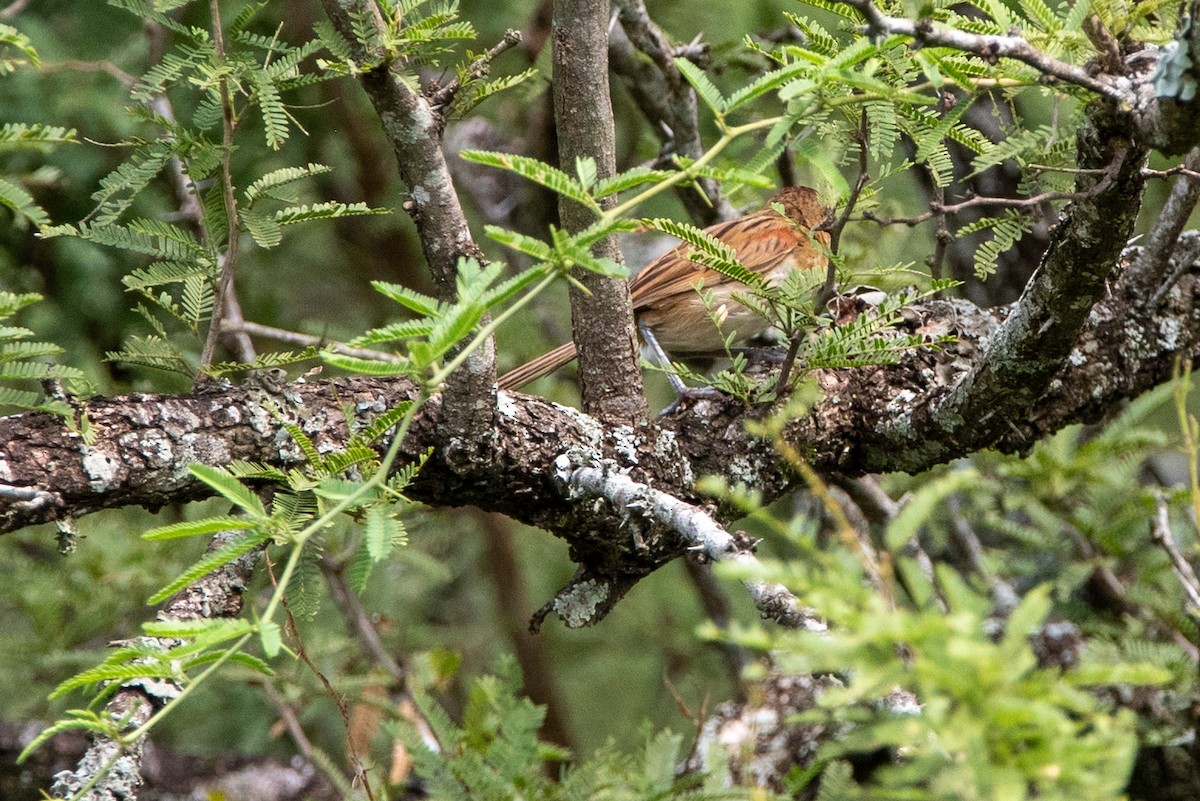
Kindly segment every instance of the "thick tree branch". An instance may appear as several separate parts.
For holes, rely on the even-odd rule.
[[[552,23],[553,71],[553,94],[560,163],[569,174],[581,158],[594,158],[600,179],[615,174],[615,136],[608,79],[607,39],[608,5],[590,0],[555,0]],[[607,422],[640,425],[646,421],[648,410],[643,390],[628,282],[585,272],[579,279],[587,291],[572,287],[571,300],[574,339],[578,345],[583,404],[586,411]],[[567,231],[578,232],[596,220],[591,211],[565,198],[559,198],[559,215]],[[621,263],[622,257],[614,236],[609,236],[592,247],[596,255]],[[615,197],[602,200],[603,208],[615,206]]]
[[[855,475],[886,470],[920,471],[983,447],[1025,451],[1039,439],[1072,423],[1094,421],[1170,377],[1175,358],[1200,355],[1200,276],[1196,262],[1151,315],[1145,309],[1160,280],[1134,282],[1124,270],[1141,251],[1131,247],[1109,279],[1110,291],[1095,305],[1061,372],[1041,391],[1031,396],[1018,392],[996,398],[991,417],[1004,421],[987,440],[969,433],[947,443],[933,426],[903,428],[972,368],[1013,309],[981,310],[964,301],[935,301],[918,308],[907,325],[912,333],[956,335],[958,341],[939,352],[917,351],[893,366],[818,372],[826,397],[787,430],[788,441],[817,469]],[[630,515],[566,497],[555,477],[564,468],[605,468],[691,504],[704,503],[691,487],[697,476],[711,474],[757,486],[769,500],[798,483],[796,476],[769,444],[745,434],[744,422],[768,410],[746,409],[734,400],[700,400],[662,419],[663,430],[607,427],[583,413],[530,396],[501,393],[492,448],[479,468],[465,473],[452,467],[454,443],[441,421],[447,412],[437,397],[420,414],[403,449],[408,458],[435,449],[411,492],[418,499],[441,506],[476,505],[552,531],[569,543],[573,560],[620,592],[686,549],[677,534],[631,528]],[[322,453],[344,445],[349,435],[344,410],[357,428],[395,403],[416,396],[416,386],[404,380],[345,378],[317,382],[298,381],[272,393],[258,386],[215,389],[185,396],[131,395],[115,399],[95,398],[80,404],[92,427],[90,445],[54,415],[31,413],[0,419],[0,524],[2,531],[128,505],[157,506],[202,497],[206,491],[185,469],[192,462],[223,466],[236,459],[295,466],[302,456],[281,425],[283,419],[301,426]],[[1177,254],[1197,254],[1200,234],[1188,232],[1178,243]],[[720,510],[715,520],[728,523],[729,515]]]
[[[1146,153],[1131,144],[1098,103],[1091,108],[1091,120],[1079,134],[1079,162],[1084,171],[1078,175],[1077,189],[1086,195],[1068,207],[1052,235],[1051,243],[1042,263],[1003,324],[988,341],[984,354],[944,397],[934,397],[884,436],[895,436],[897,445],[918,436],[930,450],[986,447],[1012,425],[1003,413],[1007,410],[1030,409],[1065,362],[1090,311],[1106,290],[1106,283],[1132,231],[1140,206],[1142,185],[1140,170]],[[1098,177],[1090,171],[1102,168],[1106,174]]]

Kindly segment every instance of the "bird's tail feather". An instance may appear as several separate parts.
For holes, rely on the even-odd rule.
[[[507,390],[517,389],[531,382],[552,372],[575,358],[577,354],[575,342],[568,342],[516,368],[500,377],[498,381],[500,389]]]

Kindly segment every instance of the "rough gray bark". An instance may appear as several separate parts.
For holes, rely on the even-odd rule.
[[[586,0],[555,0],[552,24],[553,93],[560,164],[569,173],[574,171],[577,158],[595,158],[599,178],[615,175],[615,137],[608,81],[607,33],[609,4]],[[571,287],[571,302],[574,339],[578,347],[584,409],[604,422],[632,425],[644,425],[648,411],[644,395],[628,282],[585,272],[578,277],[587,292]],[[560,197],[558,210],[564,227],[571,232],[581,231],[596,220],[591,212],[572,201]],[[592,247],[596,255],[622,264],[622,257],[614,237],[609,236]],[[612,196],[601,204],[607,209],[616,203]]]

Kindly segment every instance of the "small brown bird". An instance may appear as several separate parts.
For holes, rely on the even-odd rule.
[[[736,332],[738,342],[744,342],[766,330],[768,322],[733,298],[734,293],[745,291],[745,285],[687,258],[691,246],[683,244],[646,265],[630,282],[633,310],[640,328],[649,328],[662,349],[677,355],[713,354],[722,351],[725,336],[712,321],[696,287],[702,283],[704,291],[714,293],[715,308],[724,310],[724,330]],[[743,267],[762,276],[768,284],[778,284],[791,270],[826,269],[829,260],[822,248],[829,245],[829,234],[814,230],[826,217],[815,191],[804,187],[788,187],[774,195],[763,210],[706,228],[706,232],[733,248]],[[498,382],[501,389],[516,389],[555,370],[576,357],[575,343],[569,342],[503,375]],[[782,205],[784,216],[773,209],[772,203]]]

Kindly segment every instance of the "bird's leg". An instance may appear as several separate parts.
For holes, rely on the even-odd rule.
[[[669,358],[648,325],[640,321],[637,324],[639,332],[651,351],[655,361],[664,371],[672,387],[678,396],[684,396],[689,389],[671,368],[671,363]]]
[[[723,396],[721,392],[712,387],[695,388],[687,386],[671,368],[670,360],[650,328],[646,324],[639,321],[637,325],[642,338],[650,349],[654,359],[664,371],[666,376],[677,396],[676,401],[666,408],[663,413],[668,413],[678,406],[679,402],[685,398],[719,398]]]

